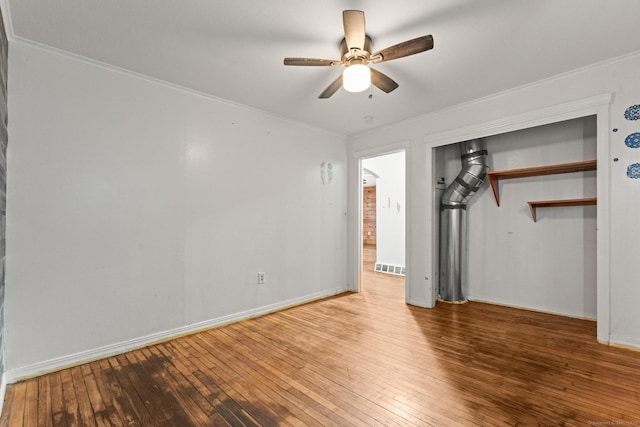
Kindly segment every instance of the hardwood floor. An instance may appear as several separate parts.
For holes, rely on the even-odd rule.
[[[353,425],[357,426],[548,425],[640,425],[640,352],[596,344],[594,322],[478,303],[459,305],[440,304],[433,311],[404,304],[403,278],[367,271],[362,294],[345,294],[185,337],[165,343],[32,379],[8,387],[0,426],[138,425],[143,426],[290,426]]]
[[[403,276],[375,272],[376,252],[376,245],[364,245],[362,255],[362,291],[373,296],[384,298],[390,302],[394,301],[399,304],[403,304],[405,300],[405,277]]]

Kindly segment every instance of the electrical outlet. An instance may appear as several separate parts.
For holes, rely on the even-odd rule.
[[[265,283],[265,272],[259,272],[258,275],[257,279],[257,283],[260,285]]]

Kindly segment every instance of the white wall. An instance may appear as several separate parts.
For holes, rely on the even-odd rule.
[[[534,224],[527,202],[535,200],[566,199],[596,196],[596,171],[545,176],[500,181],[501,204],[498,208],[488,180],[468,204],[468,254],[467,275],[462,292],[470,299],[481,300],[580,317],[596,318],[596,206],[546,209],[539,209]],[[490,170],[511,169],[596,159],[596,122],[594,116],[493,136],[486,138]],[[448,185],[460,171],[459,149],[457,144],[441,147],[437,151],[449,151],[452,155],[441,153],[442,158],[447,158],[445,170]]]
[[[406,213],[405,190],[405,151],[393,153],[366,159],[362,162],[362,166],[376,173],[379,177],[376,182],[376,262],[397,266],[405,266],[405,228],[406,222],[405,217]]]
[[[346,225],[346,153],[344,137],[265,114],[16,42],[11,45],[10,70],[10,129],[8,209],[7,221],[6,370],[28,373],[126,347],[128,343],[170,331],[182,331],[199,322],[226,319],[338,292],[346,287],[345,239]],[[333,178],[322,183],[320,169],[322,161],[333,165]],[[266,272],[266,284],[257,286],[257,272]]]
[[[628,106],[640,103],[640,86],[636,83],[640,68],[640,56],[634,55],[562,75],[523,87],[390,126],[373,130],[349,137],[349,150],[355,163],[359,153],[381,150],[405,140],[409,150],[408,192],[408,285],[409,301],[418,305],[433,306],[435,285],[433,278],[433,232],[431,226],[434,214],[433,159],[428,141],[434,141],[449,133],[468,128],[482,128],[488,131],[494,123],[504,117],[517,118],[521,115],[542,110],[549,111],[559,105],[609,93],[614,95],[610,110],[610,129],[599,127],[598,140],[604,143],[598,147],[598,158],[604,162],[601,166],[609,187],[599,189],[610,202],[599,205],[598,209],[607,213],[605,218],[598,214],[609,234],[605,236],[598,235],[598,248],[610,249],[609,259],[610,271],[597,271],[600,279],[608,284],[607,293],[598,295],[599,304],[606,304],[611,318],[604,322],[607,330],[601,330],[600,321],[598,335],[604,341],[640,347],[640,318],[637,314],[637,308],[640,303],[636,254],[640,252],[640,227],[637,220],[637,213],[640,208],[640,198],[631,196],[638,194],[640,181],[627,178],[626,169],[629,164],[640,162],[640,150],[627,148],[623,140],[629,133],[638,131],[639,123],[625,120],[623,114]],[[357,224],[352,219],[349,224],[349,283],[357,281],[357,249],[354,244],[357,240]],[[354,198],[350,195],[349,201],[351,210]],[[358,189],[350,185],[350,194]],[[609,125],[608,116],[601,120]],[[528,122],[522,121],[522,128],[526,127]]]

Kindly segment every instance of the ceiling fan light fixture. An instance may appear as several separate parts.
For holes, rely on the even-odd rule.
[[[343,86],[346,91],[351,92],[361,92],[369,88],[371,84],[371,71],[369,67],[363,64],[354,64],[346,67],[343,73]]]
[[[398,83],[383,73],[373,68],[369,68],[366,64],[374,64],[394,60],[429,50],[433,48],[433,36],[427,35],[404,41],[377,51],[373,51],[373,41],[366,33],[364,12],[359,10],[343,10],[343,19],[344,37],[339,45],[340,59],[335,60],[316,58],[284,57],[284,65],[291,66],[322,66],[326,67],[339,66],[344,66],[345,70],[330,83],[319,95],[318,99],[328,99],[342,87],[348,92],[363,92],[373,85],[387,94],[398,88]]]

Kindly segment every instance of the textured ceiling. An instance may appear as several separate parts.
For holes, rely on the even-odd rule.
[[[326,0],[322,1],[280,0],[179,0],[4,0],[10,15],[12,38],[42,44],[218,97],[343,134],[349,134],[403,120],[640,50],[639,26],[640,0],[428,0],[384,1]],[[342,70],[336,67],[285,67],[282,59],[287,56],[339,59],[338,45],[343,36],[341,11],[345,9],[365,10],[367,31],[373,40],[373,49],[378,50],[405,40],[428,34],[433,34],[435,46],[431,51],[373,66],[399,82],[399,88],[389,94],[374,89],[355,94],[339,90],[331,99],[321,100],[316,97]]]

